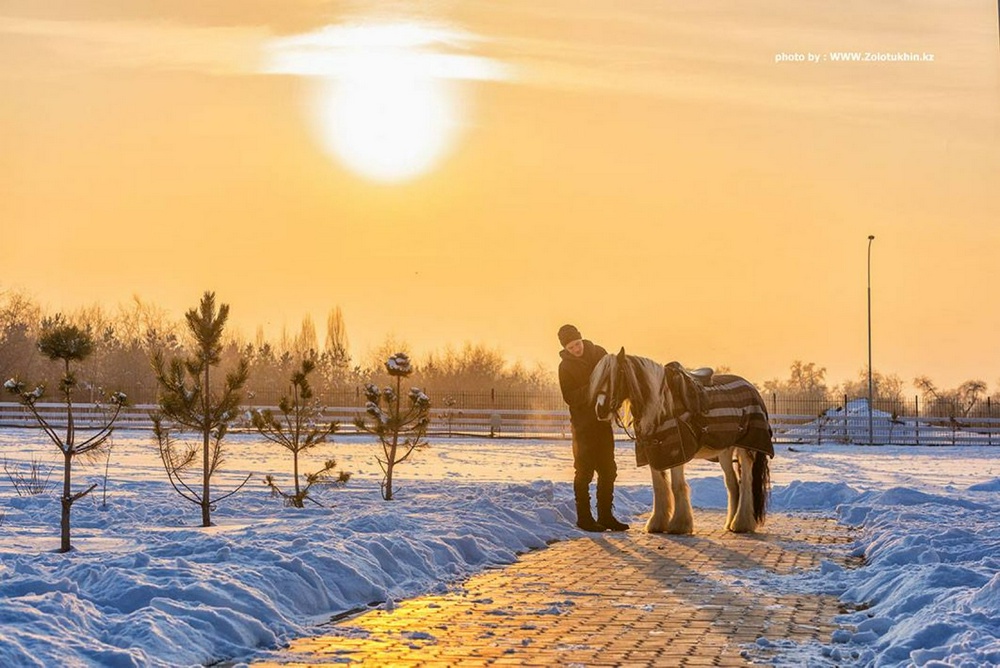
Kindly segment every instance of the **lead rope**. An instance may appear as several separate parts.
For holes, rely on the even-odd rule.
[[[615,421],[616,423],[632,441],[636,440],[636,435],[629,431],[628,427],[624,423],[622,419],[618,408],[614,411]]]

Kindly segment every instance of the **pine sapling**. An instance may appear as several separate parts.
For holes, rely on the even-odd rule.
[[[96,483],[85,489],[74,493],[72,487],[72,464],[75,456],[93,454],[104,445],[113,432],[113,426],[122,408],[127,402],[126,395],[118,391],[109,396],[113,411],[101,427],[89,438],[77,443],[73,409],[73,393],[78,384],[73,364],[85,360],[94,351],[94,339],[89,331],[67,323],[59,315],[44,321],[38,343],[38,350],[51,360],[63,362],[63,376],[58,387],[66,408],[66,427],[65,436],[61,436],[37,408],[37,403],[44,393],[44,387],[38,386],[28,392],[25,383],[13,378],[5,381],[5,388],[17,397],[22,405],[27,407],[48,437],[63,455],[63,479],[60,529],[61,539],[59,551],[63,553],[71,551],[71,509],[73,504],[96,488]]]
[[[366,415],[355,418],[355,425],[359,430],[378,436],[383,452],[376,456],[384,475],[381,485],[382,498],[387,501],[393,499],[393,481],[394,467],[408,459],[414,450],[428,445],[424,439],[429,423],[430,399],[420,388],[412,388],[407,396],[406,404],[402,406],[400,391],[402,378],[410,376],[413,370],[408,356],[404,353],[397,353],[386,360],[385,367],[390,376],[395,378],[395,388],[388,386],[381,389],[373,383],[366,384]]]
[[[227,373],[219,393],[212,392],[212,369],[221,363],[223,331],[229,314],[229,305],[223,304],[216,310],[214,293],[205,291],[198,309],[190,309],[184,317],[195,342],[193,354],[185,360],[174,359],[167,365],[162,350],[155,350],[152,365],[160,390],[160,411],[153,416],[154,433],[164,467],[171,485],[181,497],[199,506],[202,512],[202,527],[211,526],[211,510],[216,504],[234,494],[245,485],[252,475],[248,475],[235,489],[219,497],[212,498],[211,479],[223,462],[223,440],[228,432],[229,424],[236,419],[241,398],[241,390],[247,379],[248,365],[244,358],[240,358],[235,369]],[[188,485],[183,476],[195,466],[199,453],[197,444],[180,445],[175,439],[168,423],[197,432],[201,437],[201,489]]]
[[[350,474],[342,471],[334,477],[333,471],[337,464],[335,459],[327,459],[319,470],[305,475],[303,485],[299,471],[300,464],[299,456],[328,441],[339,425],[334,421],[323,424],[318,421],[320,412],[313,401],[313,392],[307,377],[315,368],[315,362],[308,358],[303,360],[300,369],[292,373],[290,395],[283,396],[279,402],[280,418],[269,409],[262,411],[255,410],[251,417],[253,426],[266,439],[287,449],[292,455],[294,492],[286,492],[281,489],[272,474],[265,477],[265,484],[271,489],[272,495],[283,497],[287,506],[303,508],[305,499],[322,506],[309,495],[310,489],[316,484],[327,482],[343,485],[349,480]]]

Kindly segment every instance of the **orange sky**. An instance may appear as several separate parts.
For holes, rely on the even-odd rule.
[[[857,375],[866,362],[866,236],[877,235],[872,250],[874,367],[908,381],[925,373],[947,388],[973,377],[1000,384],[1000,299],[996,295],[1000,234],[1000,85],[996,6],[985,2],[939,0],[880,7],[868,1],[646,2],[445,2],[349,3],[322,5],[311,0],[219,2],[148,0],[39,3],[17,0],[0,11],[0,186],[0,289],[21,288],[52,309],[127,302],[134,293],[180,316],[208,288],[232,306],[233,320],[251,337],[259,322],[273,335],[310,313],[318,324],[339,305],[357,358],[392,334],[420,353],[470,341],[495,346],[510,358],[556,366],[558,325],[571,321],[604,346],[691,365],[726,365],[756,381],[785,376],[794,359],[825,365],[831,385]],[[377,182],[353,171],[320,140],[322,79],[294,64],[275,65],[274,54],[333,28],[384,24],[434,26],[448,36],[419,46],[461,100],[454,137],[431,168],[405,181]],[[778,53],[891,52],[933,53],[934,62],[774,62]],[[323,59],[325,44],[302,57]]]

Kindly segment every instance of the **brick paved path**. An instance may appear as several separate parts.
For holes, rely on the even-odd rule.
[[[285,651],[260,666],[303,666],[358,662],[365,665],[440,666],[523,665],[650,666],[748,666],[740,646],[761,637],[829,642],[839,605],[835,597],[768,595],[740,587],[738,570],[765,569],[778,573],[817,568],[821,559],[842,561],[843,550],[834,547],[849,540],[848,531],[830,519],[808,516],[771,515],[764,533],[746,537],[722,532],[719,512],[697,511],[695,536],[648,535],[636,527],[626,533],[588,535],[522,556],[516,564],[474,576],[449,594],[426,596],[402,602],[390,611],[374,610],[329,626],[329,635],[297,640]]]

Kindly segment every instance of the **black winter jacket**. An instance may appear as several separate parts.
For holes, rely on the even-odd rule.
[[[598,421],[592,404],[589,400],[589,383],[591,373],[597,364],[608,353],[603,347],[585,339],[583,356],[575,357],[564,349],[560,353],[561,360],[558,370],[559,382],[563,398],[569,407],[571,423],[577,432],[585,431],[604,430],[611,431],[610,423]]]

